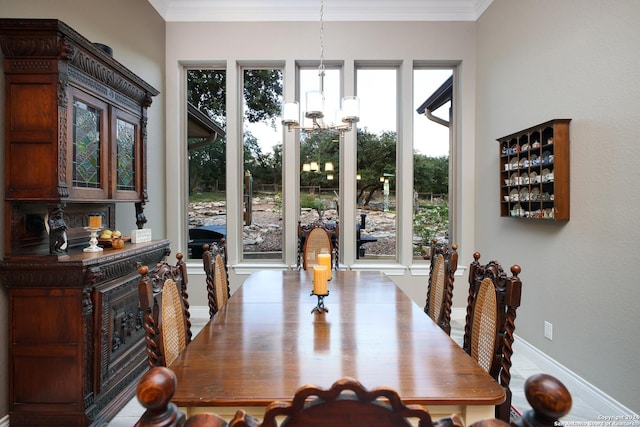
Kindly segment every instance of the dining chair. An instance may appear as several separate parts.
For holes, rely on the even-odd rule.
[[[454,243],[450,248],[445,244],[438,244],[438,239],[433,239],[431,247],[431,261],[428,281],[426,302],[424,310],[435,323],[449,335],[451,331],[450,321],[455,273],[457,269],[458,255],[457,250],[458,246]]]
[[[213,243],[210,245],[204,245],[204,249],[202,255],[204,271],[205,270],[209,312],[211,318],[224,306],[230,297],[230,289],[228,275],[226,249],[226,243],[223,238],[219,243]]]
[[[318,264],[318,255],[324,251],[331,254],[331,263],[332,269],[337,269],[338,265],[338,252],[339,226],[337,222],[333,223],[329,223],[317,221],[303,226],[299,220],[298,227],[298,253],[297,268],[305,270],[309,267]]]
[[[513,265],[510,269],[513,276],[507,276],[498,262],[494,260],[485,265],[480,264],[480,253],[476,252],[473,256],[474,260],[470,265],[469,274],[469,292],[466,311],[463,347],[466,352],[505,389],[506,399],[501,405],[496,406],[495,417],[506,422],[510,422],[511,392],[509,385],[511,377],[510,372],[513,350],[516,310],[520,305],[522,284],[518,276],[522,270],[519,265]]]
[[[165,367],[154,367],[145,373],[138,382],[136,393],[139,402],[146,410],[134,427],[233,427],[320,426],[347,426],[390,427],[416,425],[415,421],[410,424],[407,419],[417,420],[417,426],[452,427],[464,427],[464,421],[456,414],[433,421],[425,407],[418,405],[405,405],[396,391],[388,387],[383,387],[367,390],[358,381],[348,378],[339,379],[330,389],[324,390],[309,385],[301,387],[295,394],[291,403],[273,402],[266,409],[262,423],[240,408],[230,422],[215,413],[203,412],[191,416],[185,422],[185,416],[171,400],[178,384],[174,372]],[[557,378],[546,374],[535,374],[525,381],[525,395],[532,409],[512,423],[512,427],[548,427],[563,426],[559,419],[570,412],[572,401],[570,392]],[[467,427],[505,427],[511,424],[495,418],[473,422]]]
[[[337,381],[328,389],[322,389],[309,385],[299,388],[295,393],[291,402],[273,402],[266,408],[262,422],[250,415],[245,410],[239,409],[229,423],[215,413],[201,413],[191,416],[185,421],[184,414],[171,402],[177,383],[175,375],[169,368],[157,367],[143,374],[137,386],[137,396],[139,401],[146,410],[138,422],[137,427],[223,427],[274,427],[279,426],[296,427],[300,426],[309,427],[331,426],[336,427],[358,426],[377,427],[406,427],[416,420],[419,427],[465,427],[462,419],[456,414],[433,422],[427,409],[420,405],[405,405],[401,398],[394,389],[387,387],[380,387],[369,390],[365,388],[356,380],[349,378],[343,378]]]
[[[177,262],[175,266],[170,265],[164,260],[160,262],[151,270],[146,266],[141,266],[137,269],[140,275],[138,286],[138,291],[143,327],[145,331],[145,340],[147,356],[147,362],[150,368],[157,366],[169,366],[190,342],[192,336],[187,289],[187,270],[182,253],[176,254]]]

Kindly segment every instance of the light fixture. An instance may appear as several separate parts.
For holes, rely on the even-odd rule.
[[[326,162],[325,165],[325,171],[334,171],[334,167],[332,162]]]
[[[286,126],[289,131],[297,129],[310,133],[326,131],[330,130],[337,131],[341,134],[352,129],[355,123],[359,121],[359,99],[355,96],[348,96],[343,98],[341,104],[341,109],[336,112],[335,124],[328,124],[323,120],[325,116],[324,107],[324,78],[325,74],[324,55],[324,41],[323,36],[324,28],[323,23],[324,7],[323,0],[321,0],[320,11],[320,64],[318,69],[319,81],[319,90],[306,92],[306,106],[305,117],[312,120],[312,126],[300,126],[300,107],[297,101],[284,102],[282,124]]]
[[[304,165],[303,163],[303,169],[301,169],[305,172],[310,172],[311,170],[311,165],[309,163],[305,163]]]
[[[361,174],[356,174],[356,180],[361,180]]]
[[[327,180],[332,180],[334,179],[334,175],[331,173],[329,174],[327,174]]]
[[[310,170],[316,172],[318,172],[320,170],[318,162],[311,162],[310,165]]]

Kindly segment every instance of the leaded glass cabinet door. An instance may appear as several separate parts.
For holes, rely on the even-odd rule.
[[[119,200],[141,200],[142,175],[142,152],[140,132],[140,119],[132,115],[117,109],[113,109],[112,132],[112,182],[112,198]]]
[[[70,135],[68,147],[68,159],[67,179],[71,199],[95,200],[108,199],[108,174],[109,154],[106,148],[108,141],[108,105],[76,89],[68,106],[70,119],[68,131]]]

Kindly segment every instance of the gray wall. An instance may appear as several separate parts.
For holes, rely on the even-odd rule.
[[[506,265],[517,263],[522,266],[523,296],[516,323],[516,334],[636,412],[640,411],[640,317],[638,313],[640,264],[632,259],[638,247],[640,224],[638,217],[640,194],[639,144],[640,54],[640,27],[636,22],[640,14],[640,3],[634,0],[607,2],[596,0],[569,1],[495,0],[478,22],[476,125],[475,233],[477,249],[488,259],[497,257]],[[498,158],[497,138],[553,118],[571,118],[571,220],[563,224],[535,222],[499,217]],[[553,341],[543,338],[544,320],[553,323]]]
[[[164,21],[147,1],[113,0],[106,1],[90,0],[79,2],[75,0],[34,0],[12,1],[2,0],[0,16],[4,18],[51,18],[60,19],[91,41],[105,43],[114,49],[114,58],[145,80],[162,93],[154,99],[149,112],[149,127],[148,131],[150,174],[149,196],[150,200],[145,209],[149,227],[153,229],[154,238],[164,238],[166,225],[164,210],[165,202],[164,187],[152,184],[159,181],[156,176],[163,176],[165,144],[164,121],[165,110],[164,101],[164,54],[165,28]],[[5,286],[0,286],[0,359],[0,421],[8,412],[8,400],[7,307],[7,295]],[[117,226],[123,230],[135,229],[135,216],[133,206],[123,206],[119,209]],[[4,78],[0,74],[0,104],[4,112]],[[0,174],[0,198],[4,199],[4,174]],[[0,164],[4,164],[4,148],[0,148]],[[0,147],[4,147],[4,131],[0,135]],[[4,129],[4,113],[0,117],[0,128]],[[4,211],[0,220],[4,224]],[[5,241],[2,235],[0,246]],[[0,248],[0,253],[4,253],[4,248]],[[0,231],[4,234],[4,225]]]

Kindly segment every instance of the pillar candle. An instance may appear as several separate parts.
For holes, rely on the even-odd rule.
[[[327,280],[331,280],[331,255],[327,253],[320,253],[318,256],[318,264],[327,267]]]
[[[94,228],[101,228],[102,222],[101,223],[102,219],[101,216],[96,215],[93,215],[89,216],[89,227]]]
[[[322,265],[313,265],[314,276],[313,289],[314,293],[319,295],[323,295],[327,293],[327,270],[326,266]]]

